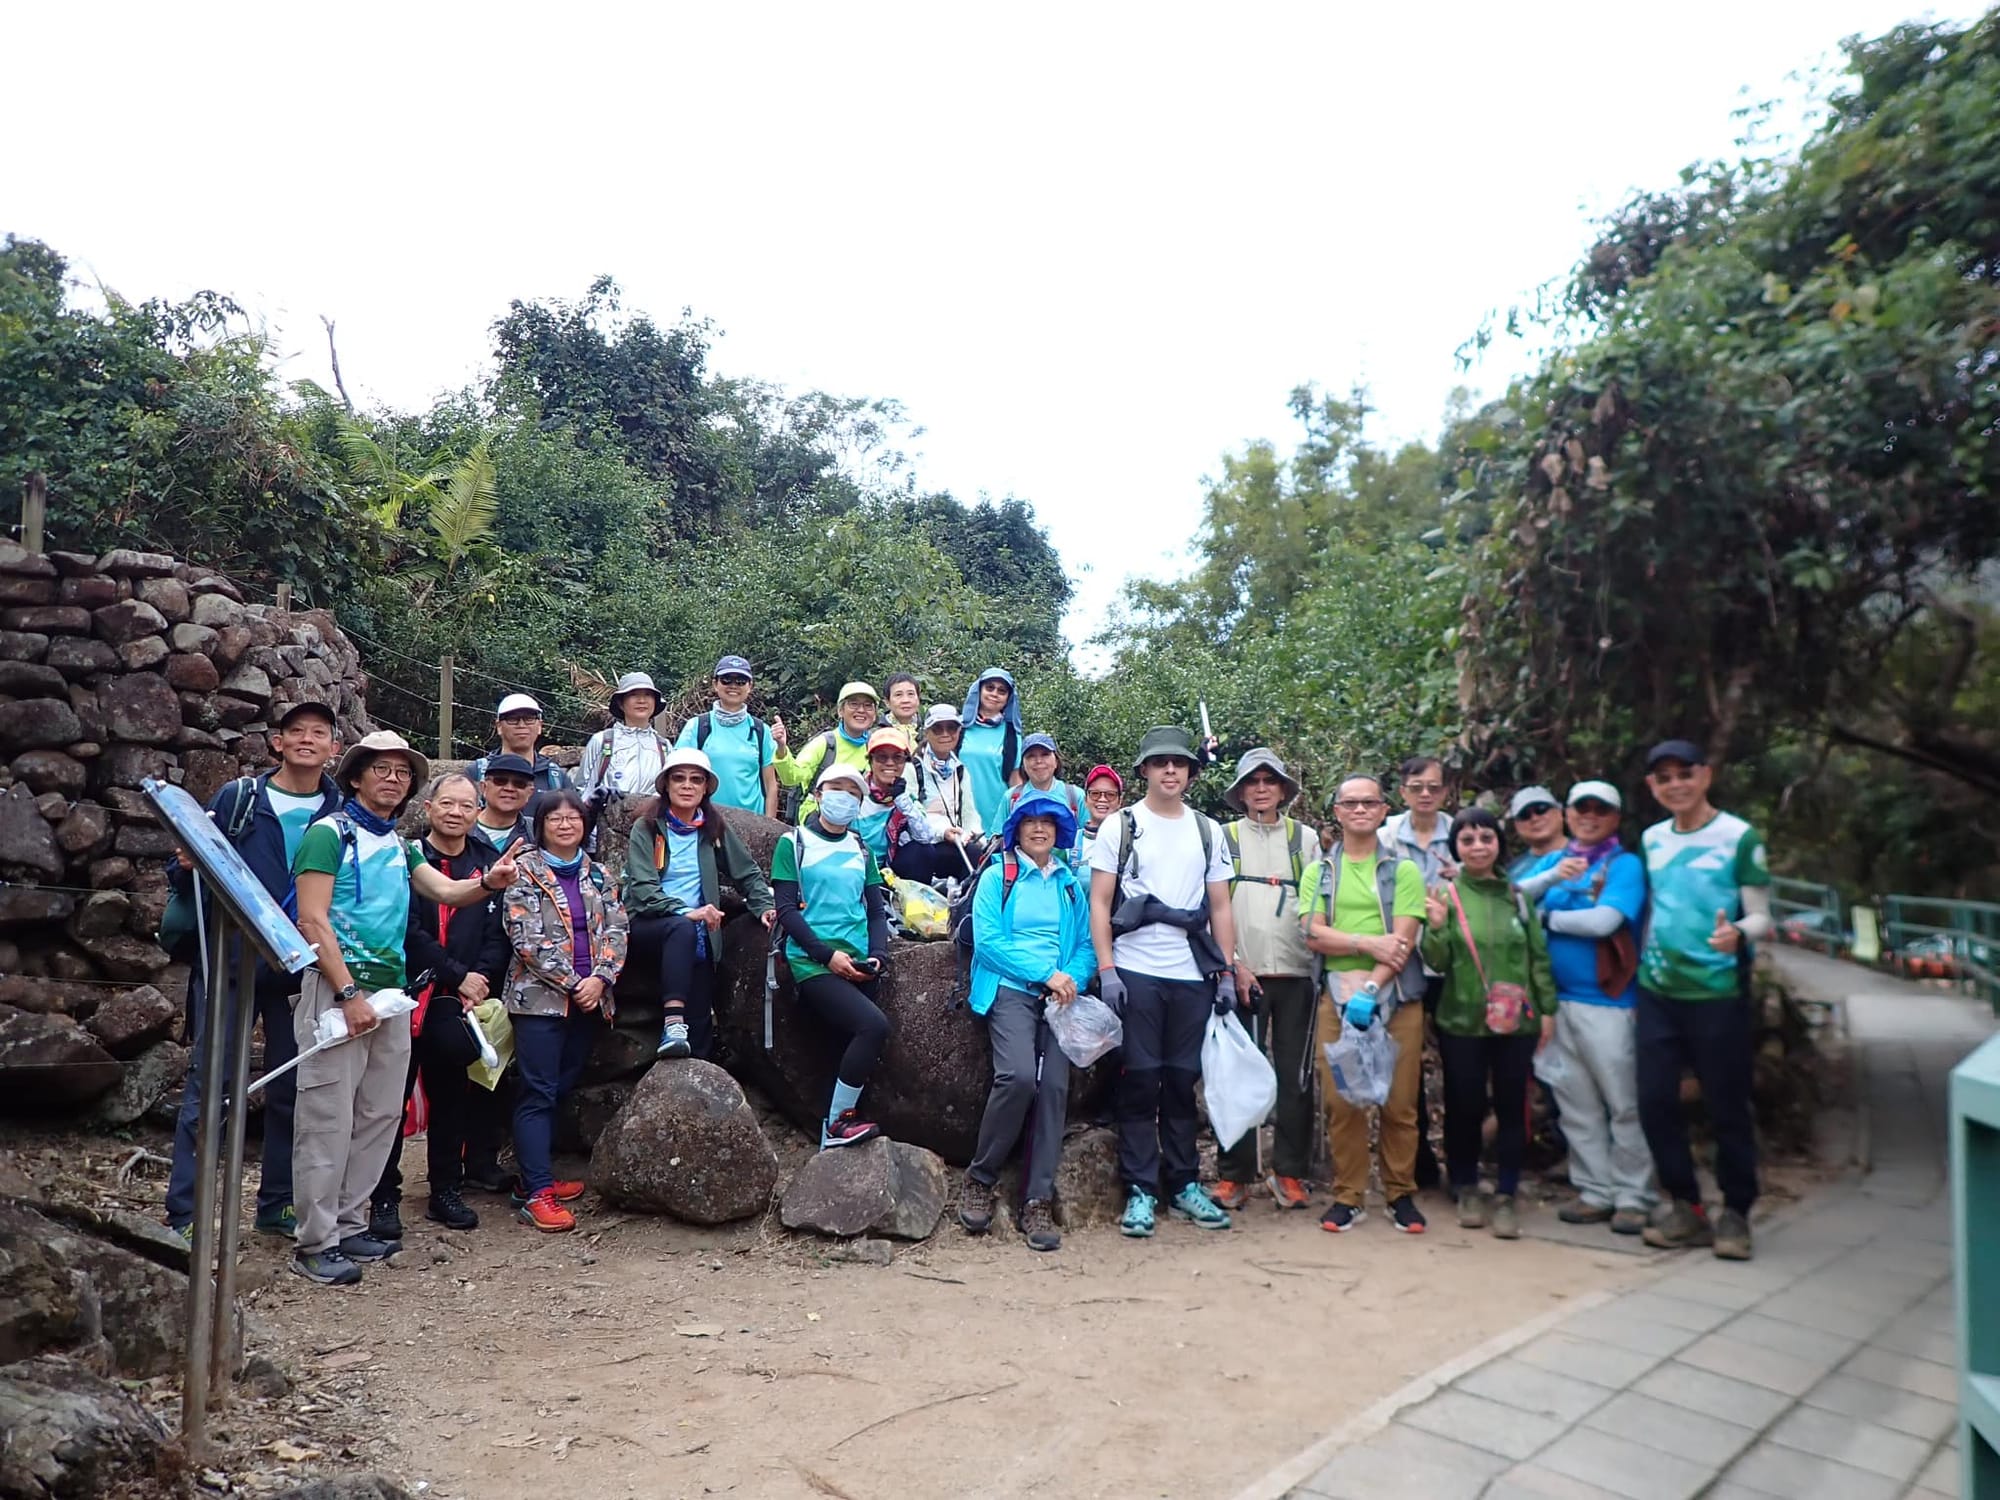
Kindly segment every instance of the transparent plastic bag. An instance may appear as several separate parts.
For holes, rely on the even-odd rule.
[[[1381,1021],[1359,1030],[1343,1020],[1339,1038],[1323,1045],[1337,1092],[1351,1104],[1358,1106],[1381,1106],[1387,1102],[1398,1056],[1398,1045]]]
[[[1104,1055],[1123,1044],[1122,1020],[1109,1006],[1095,996],[1080,994],[1069,1005],[1057,1005],[1052,999],[1045,1007],[1045,1019],[1058,1046],[1074,1066],[1087,1068]]]
[[[1533,1060],[1533,1073],[1544,1085],[1553,1090],[1561,1086],[1569,1070],[1569,1064],[1566,1053],[1561,1047],[1553,1044],[1539,1049]]]
[[[1276,1103],[1277,1090],[1276,1072],[1233,1013],[1210,1018],[1201,1054],[1204,1095],[1209,1119],[1219,1146],[1226,1150],[1262,1123]]]
[[[917,940],[939,940],[948,936],[950,929],[950,904],[944,896],[929,884],[901,879],[896,886],[900,926],[906,935]]]

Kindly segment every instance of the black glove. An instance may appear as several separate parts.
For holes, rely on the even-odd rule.
[[[1228,1015],[1237,1005],[1237,995],[1235,978],[1232,972],[1226,970],[1217,976],[1215,985],[1214,1014],[1219,1017]]]

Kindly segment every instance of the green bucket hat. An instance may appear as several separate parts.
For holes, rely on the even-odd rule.
[[[1199,771],[1203,760],[1195,749],[1188,733],[1179,727],[1160,726],[1149,730],[1142,739],[1135,761],[1135,766],[1142,767],[1147,760],[1153,758],[1176,757],[1187,760]]]

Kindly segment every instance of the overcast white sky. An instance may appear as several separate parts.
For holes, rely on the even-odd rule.
[[[1452,354],[1486,313],[1566,270],[1588,242],[1588,224],[1637,187],[1666,187],[1686,162],[1729,152],[1743,102],[1801,93],[1786,76],[1826,60],[1842,35],[1879,32],[1921,13],[1894,0],[1740,0],[1635,8],[1602,5],[435,5],[13,6],[8,15],[10,149],[0,161],[0,229],[45,239],[128,297],[224,290],[271,326],[289,376],[328,380],[319,314],[336,318],[346,381],[358,400],[415,408],[484,371],[490,324],[512,298],[578,297],[601,271],[665,323],[687,305],[720,326],[714,366],[798,387],[900,399],[926,431],[914,446],[925,486],[1031,500],[1080,583],[1071,637],[1088,637],[1125,576],[1178,568],[1218,455],[1254,437],[1292,438],[1283,398],[1298,381],[1370,385],[1383,437],[1429,437],[1454,384],[1496,394],[1519,352],[1461,373]]]

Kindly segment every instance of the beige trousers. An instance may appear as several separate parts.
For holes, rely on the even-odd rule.
[[[370,1194],[379,1181],[401,1126],[412,1038],[409,1016],[382,1023],[365,1033],[317,1053],[300,1064],[294,1125],[293,1185],[298,1251],[321,1252],[366,1229]],[[293,1006],[294,1035],[302,1052],[312,1045],[319,1014],[338,1005],[333,988],[317,969],[310,969]]]
[[[1337,1093],[1324,1047],[1340,1035],[1340,1006],[1366,983],[1369,970],[1329,971],[1319,999],[1314,1052],[1335,1175],[1334,1201],[1358,1208],[1364,1203],[1370,1168],[1369,1129],[1370,1108],[1352,1105]],[[1381,1188],[1387,1200],[1415,1192],[1415,1166],[1419,1139],[1417,1118],[1424,1036],[1424,1011],[1420,1001],[1399,1003],[1386,1025],[1398,1048],[1388,1102],[1380,1109]]]

